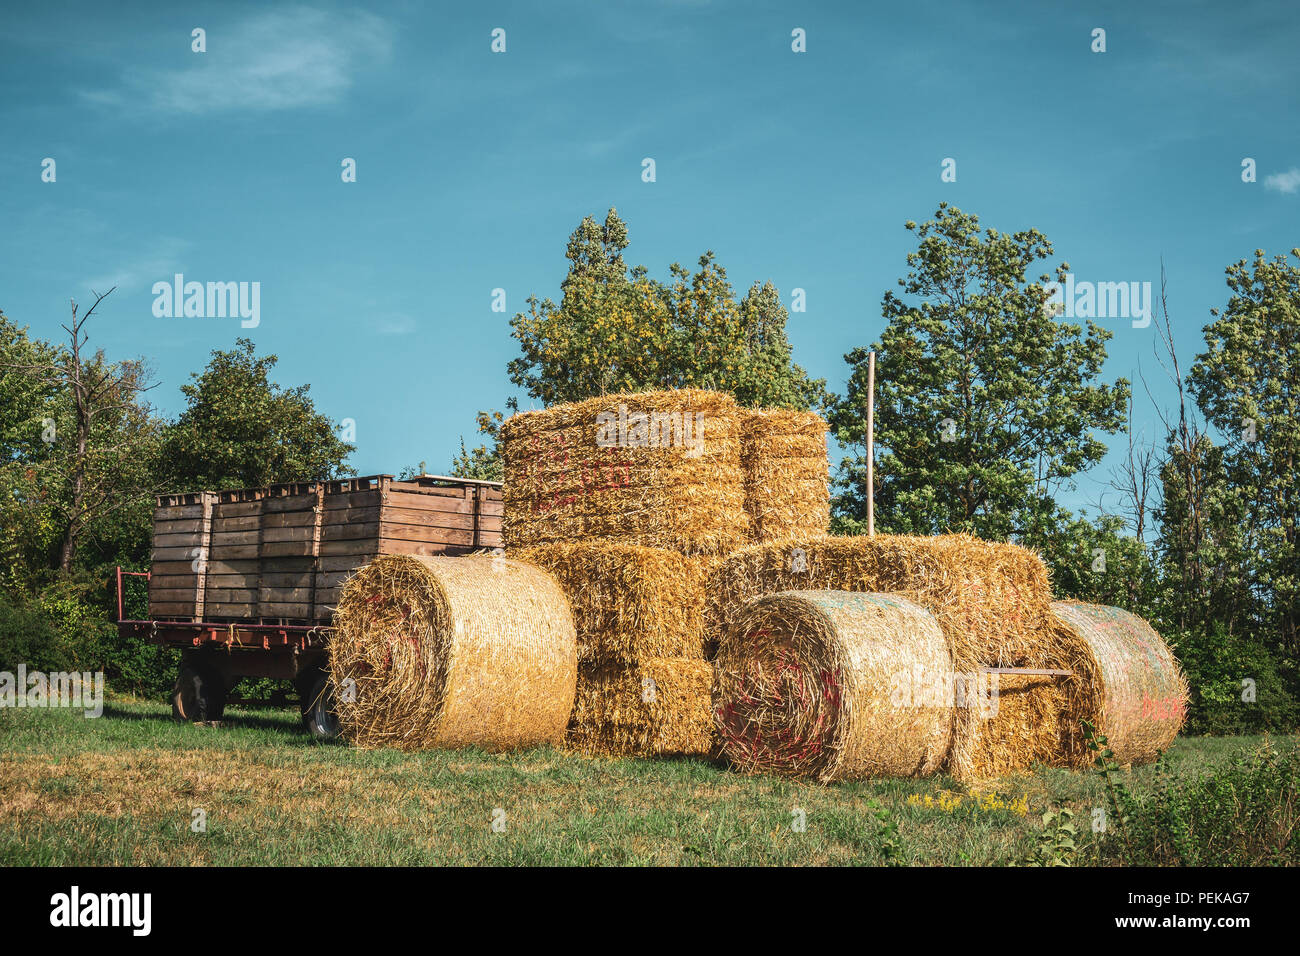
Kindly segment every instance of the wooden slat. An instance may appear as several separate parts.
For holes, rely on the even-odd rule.
[[[154,522],[161,521],[192,519],[201,519],[203,515],[203,504],[188,504],[182,505],[155,507],[154,512]]]
[[[161,618],[170,618],[181,617],[192,620],[196,618],[193,601],[181,602],[157,602],[150,600],[150,613],[152,617]]]
[[[262,512],[262,501],[257,500],[253,501],[220,503],[214,506],[213,521],[218,522],[223,519],[252,516],[259,516]]]
[[[199,574],[189,573],[191,574],[182,574],[166,575],[152,574],[148,583],[149,591],[176,589],[187,589],[193,594],[198,582]]]
[[[311,569],[305,571],[291,572],[274,572],[270,573],[263,571],[260,576],[261,587],[265,589],[286,588],[311,588],[313,579],[314,573]]]
[[[153,527],[154,536],[161,534],[200,534],[204,531],[203,521],[200,517],[172,520],[155,520]]]
[[[201,547],[203,542],[203,536],[201,532],[194,532],[190,533],[168,534],[154,534],[153,544],[155,548],[192,547]]]
[[[289,512],[311,512],[316,506],[316,495],[312,493],[279,497],[269,497],[263,500],[263,513],[268,515]]]
[[[258,570],[263,574],[273,574],[282,573],[302,575],[306,576],[311,574],[315,566],[315,559],[309,555],[301,555],[299,556],[264,556],[260,562]]]
[[[454,553],[469,553],[474,550],[471,545],[464,543],[457,545],[451,545],[444,543],[421,541],[411,541],[400,539],[381,538],[379,544],[380,554],[398,554],[432,556],[447,555]]]
[[[261,554],[264,559],[271,558],[293,556],[305,556],[310,557],[313,550],[313,541],[279,541],[265,542],[260,545]]]
[[[354,571],[368,563],[377,555],[377,542],[373,542],[371,550],[358,554],[327,555],[322,550],[322,555],[319,560],[319,567],[322,572],[347,571]]]
[[[434,545],[454,544],[459,545],[474,545],[474,533],[472,528],[462,528],[458,529],[419,527],[407,525],[384,523],[380,525],[379,537],[381,541],[388,540],[414,541]]]
[[[254,605],[258,599],[258,591],[254,589],[233,589],[213,588],[210,581],[205,595],[207,602],[214,602],[218,604],[245,604]]]
[[[159,548],[155,547],[151,553],[151,562],[177,562],[184,561],[188,563],[195,558],[191,553],[195,547],[171,547]]]
[[[320,546],[320,556],[369,555],[373,556],[378,550],[378,543],[374,537],[351,540],[333,541],[321,541]]]
[[[205,616],[209,618],[232,618],[251,619],[257,617],[257,607],[255,603],[215,603],[209,602],[206,609]]]
[[[259,531],[255,530],[232,531],[221,528],[214,527],[211,537],[212,547],[248,544],[257,544]]]
[[[261,531],[261,541],[266,542],[311,542],[313,538],[313,527],[309,524],[308,525],[289,527],[264,527]]]
[[[226,516],[212,519],[212,531],[220,533],[255,531],[259,523],[259,516],[255,515],[247,516]]]
[[[323,506],[326,511],[344,510],[353,507],[365,507],[379,504],[380,494],[378,490],[371,490],[329,495],[325,496]]]
[[[272,603],[257,605],[257,616],[265,618],[309,619],[311,608],[310,603]]]
[[[457,512],[435,511],[423,511],[401,508],[385,508],[380,520],[389,523],[421,526],[472,529],[474,525],[474,516],[472,508]]]
[[[384,509],[398,508],[424,512],[430,511],[471,514],[475,505],[472,496],[458,495],[454,497],[420,494],[404,494],[395,492],[390,494]]]
[[[278,528],[313,527],[315,514],[314,510],[306,510],[268,514],[264,515],[260,526],[267,529]]]
[[[459,498],[472,499],[473,491],[472,486],[423,486],[412,483],[395,482],[390,487],[390,496],[400,496],[408,498],[449,499]]]
[[[262,587],[258,593],[258,601],[259,605],[267,603],[299,603],[310,604],[312,591],[310,585],[299,587],[277,588],[267,587],[264,582]]]
[[[259,551],[258,545],[254,543],[246,545],[214,545],[210,550],[211,560],[216,561],[238,559],[257,559]]]
[[[326,511],[322,525],[323,529],[328,530],[343,527],[360,522],[376,520],[380,519],[382,508],[377,502],[376,504],[359,507]]]

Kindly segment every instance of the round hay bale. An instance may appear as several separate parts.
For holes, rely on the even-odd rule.
[[[339,599],[330,646],[331,672],[336,707],[344,736],[358,746],[409,749],[473,746],[499,750],[562,742],[574,701],[576,682],[576,634],[568,602],[555,580],[544,570],[500,557],[429,557],[390,555],[377,558],[348,581]]]
[[[947,754],[953,727],[951,692],[954,678],[951,648],[935,618],[916,604],[893,595],[834,591],[789,591],[755,599],[746,605],[736,625],[723,636],[716,661],[714,713],[724,752],[738,770],[813,777],[821,781],[874,776],[920,776],[934,772]]]
[[[1188,684],[1170,648],[1146,621],[1120,608],[1069,601],[1053,602],[1051,612],[1060,626],[1066,664],[1077,673],[1067,686],[1067,703],[1061,735],[1066,763],[1078,766],[1092,762],[1079,722],[1087,718],[1107,739],[1117,764],[1128,765],[1149,762],[1173,743],[1186,718]]]

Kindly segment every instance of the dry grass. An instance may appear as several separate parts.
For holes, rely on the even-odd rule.
[[[952,657],[948,641],[932,615],[911,602],[892,595],[830,591],[794,591],[754,599],[722,641],[717,660],[716,716],[725,753],[737,770],[813,777],[821,781],[870,776],[923,776],[935,771],[947,754],[952,730],[952,703],[945,693],[953,684]]]
[[[689,554],[723,554],[744,541],[747,529],[740,455],[740,410],[730,396],[712,391],[685,389],[601,397],[515,415],[502,425],[500,442],[504,463],[504,534],[508,549],[571,540],[604,541],[668,548]],[[690,422],[689,434],[673,426]],[[648,417],[644,425],[637,425],[637,414]],[[633,424],[619,434],[620,422]]]
[[[337,709],[345,737],[359,746],[410,749],[471,746],[505,749],[560,742],[573,705],[576,675],[576,636],[567,600],[552,576],[537,568],[500,557],[433,558],[391,555],[378,558],[349,580],[340,598],[331,645],[331,674]]]

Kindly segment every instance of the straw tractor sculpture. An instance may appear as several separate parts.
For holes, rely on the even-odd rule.
[[[1078,768],[1089,761],[1082,720],[1106,734],[1120,764],[1147,762],[1175,739],[1185,715],[1187,687],[1170,649],[1144,621],[1122,610],[1053,600],[1047,569],[1038,555],[1023,547],[964,536],[830,536],[826,425],[815,413],[741,409],[729,396],[709,391],[678,390],[610,396],[518,414],[504,424],[500,438],[505,464],[503,553],[453,558],[381,557],[345,585],[335,616],[331,673],[342,732],[357,745],[417,748],[473,744],[498,749],[560,743],[588,755],[695,755],[726,759],[737,771],[791,775],[821,780],[947,772],[961,779],[987,778],[1041,764]]]

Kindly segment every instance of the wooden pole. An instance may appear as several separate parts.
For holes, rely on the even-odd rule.
[[[874,536],[875,532],[874,523],[874,399],[875,377],[875,360],[876,356],[874,350],[869,353],[867,410],[866,429],[867,455],[867,484],[868,488],[867,515],[867,532],[869,536]]]

